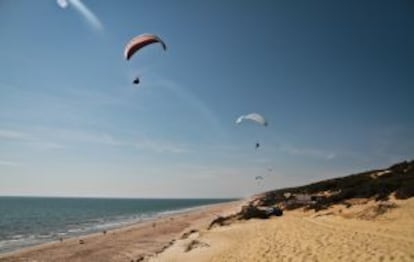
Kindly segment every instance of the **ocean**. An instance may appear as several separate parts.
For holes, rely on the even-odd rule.
[[[90,198],[63,198],[41,197],[0,197],[0,253],[16,250],[20,248],[80,235],[97,232],[152,219],[163,215],[177,213],[201,206],[231,201],[235,199],[124,199]]]

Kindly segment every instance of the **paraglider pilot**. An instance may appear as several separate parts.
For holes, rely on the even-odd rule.
[[[133,84],[137,85],[138,83],[139,85],[140,81],[139,77],[137,77],[133,80]]]

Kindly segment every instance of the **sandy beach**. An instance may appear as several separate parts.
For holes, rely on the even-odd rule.
[[[392,201],[399,206],[380,216],[370,217],[370,211],[377,203],[372,201],[346,209],[342,206],[337,206],[325,211],[316,213],[312,211],[304,212],[300,210],[287,212],[281,217],[276,217],[266,220],[253,219],[194,233],[186,239],[178,241],[164,252],[149,260],[153,262],[158,261],[414,261],[414,198],[403,201]]]
[[[140,261],[144,256],[153,255],[171,245],[173,240],[181,238],[183,234],[194,229],[204,229],[213,219],[219,215],[227,215],[237,211],[244,201],[236,201],[227,203],[210,205],[186,212],[168,216],[157,219],[118,229],[109,231],[105,234],[99,233],[78,237],[32,247],[17,251],[0,255],[0,261],[110,261]],[[82,239],[83,244],[79,244]]]
[[[245,202],[241,201],[208,206],[193,211],[161,218],[154,221],[139,224],[111,231],[106,234],[95,234],[42,245],[3,255],[0,261],[181,261],[414,261],[414,199],[402,200],[387,201],[395,207],[380,215],[372,212],[379,202],[364,200],[354,200],[355,204],[350,208],[338,205],[319,212],[298,210],[284,212],[284,216],[267,219],[253,219],[234,222],[226,226],[218,226],[208,229],[209,223],[219,215],[223,216],[237,212]],[[84,244],[78,243],[82,239]]]

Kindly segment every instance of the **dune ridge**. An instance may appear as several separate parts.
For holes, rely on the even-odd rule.
[[[248,202],[248,208],[243,208],[237,213],[215,219],[210,225],[209,230],[200,231],[185,239],[180,240],[160,254],[148,260],[153,262],[164,261],[414,261],[414,189],[414,161],[405,161],[384,169],[374,170],[339,178],[331,179],[293,188],[288,188],[266,192],[255,196]],[[263,210],[276,207],[283,209],[285,214],[280,217],[269,217]]]

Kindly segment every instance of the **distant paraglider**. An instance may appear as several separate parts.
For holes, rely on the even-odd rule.
[[[246,115],[242,115],[236,119],[236,124],[240,124],[245,121],[248,120],[265,127],[269,126],[268,125],[268,123],[266,119],[261,115],[257,113],[251,113]],[[255,147],[256,150],[261,146],[259,142],[256,142]]]
[[[264,180],[263,176],[256,176],[255,179],[256,183],[257,181],[257,186],[263,186],[262,181]]]
[[[57,4],[62,8],[66,8],[68,6],[68,2],[65,0],[57,0]]]
[[[257,176],[256,175],[255,180],[263,180],[263,177],[261,176]]]
[[[137,85],[141,82],[140,81],[139,77],[137,77],[133,80],[133,84]]]
[[[249,114],[240,116],[236,121],[237,124],[241,124],[243,121],[248,120],[252,121],[266,127],[267,125],[268,127],[268,123],[265,118],[261,115],[257,113],[251,113]]]
[[[142,34],[131,39],[126,45],[124,51],[124,56],[126,60],[130,60],[133,55],[139,50],[144,47],[151,44],[157,43],[161,44],[162,47],[165,51],[167,48],[166,44],[158,36],[150,34]],[[140,81],[139,77],[137,77],[133,80],[133,84],[137,85],[141,82]]]
[[[133,38],[129,41],[125,47],[124,52],[124,56],[126,60],[130,60],[130,59],[137,51],[146,46],[152,44],[156,43],[160,43],[163,49],[165,50],[168,48],[162,39],[155,35],[149,34],[143,34]]]

